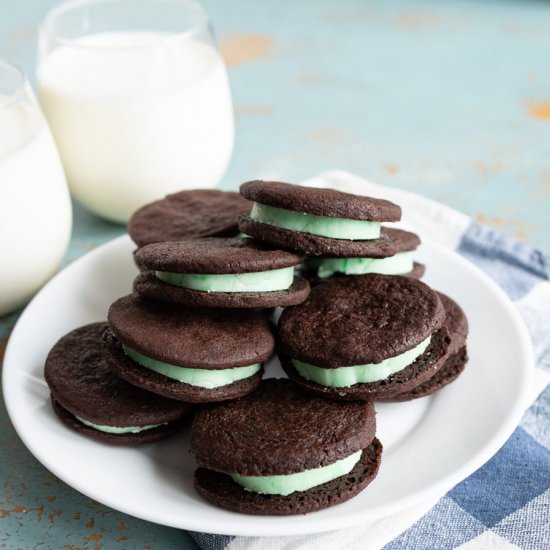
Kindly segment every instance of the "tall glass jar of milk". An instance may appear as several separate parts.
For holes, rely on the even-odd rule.
[[[230,91],[225,66],[215,43],[206,10],[194,0],[74,0],[53,8],[40,24],[38,78],[40,100],[58,146],[71,191],[76,199],[96,213],[114,221],[123,222],[141,205],[181,189],[215,186],[223,176],[231,155],[234,139],[234,122]]]
[[[71,232],[72,212],[68,189],[62,167],[53,139],[30,87],[23,75],[16,67],[0,60],[0,315],[6,314],[21,305],[55,273],[66,251]]]

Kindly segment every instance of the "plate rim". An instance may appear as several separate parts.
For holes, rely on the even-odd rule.
[[[529,334],[526,326],[517,309],[501,287],[477,266],[456,252],[428,238],[423,238],[423,242],[436,249],[444,256],[451,256],[465,268],[484,280],[508,311],[520,344],[520,355],[524,357],[520,387],[515,400],[499,430],[495,431],[480,450],[450,475],[413,494],[379,507],[369,513],[356,511],[347,516],[340,517],[336,526],[329,521],[315,523],[294,521],[285,527],[285,535],[306,535],[351,527],[365,521],[371,521],[400,512],[416,504],[444,494],[478,469],[497,453],[516,429],[527,406],[534,373],[534,355]],[[256,522],[233,522],[231,529],[222,531],[195,516],[190,523],[183,516],[180,522],[168,521],[162,518],[162,514],[153,509],[144,514],[138,507],[122,506],[111,498],[96,493],[93,489],[73,480],[66,479],[62,470],[41,454],[39,445],[26,437],[24,427],[19,423],[16,406],[7,390],[10,372],[11,357],[23,323],[36,300],[63,274],[109,248],[114,248],[131,239],[126,234],[115,238],[81,256],[61,270],[37,293],[24,309],[11,332],[5,352],[2,368],[2,390],[8,416],[18,436],[29,451],[43,466],[68,485],[83,494],[113,509],[140,519],[175,528],[214,534],[242,536],[273,536],[281,533],[277,529],[284,523],[285,517],[258,516]],[[262,519],[269,519],[269,526],[262,526]]]

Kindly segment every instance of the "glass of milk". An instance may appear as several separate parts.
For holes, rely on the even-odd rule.
[[[234,140],[234,119],[226,69],[214,40],[207,12],[200,4],[192,0],[75,0],[60,5],[48,13],[40,25],[38,74],[39,97],[59,149],[71,191],[77,200],[99,215],[114,221],[125,222],[131,213],[144,204],[172,192],[187,188],[213,187],[220,181],[230,159]]]
[[[16,67],[0,59],[0,316],[12,311],[22,304],[55,273],[66,251],[71,232],[72,212],[68,190],[62,166],[51,134],[30,87],[24,76]]]

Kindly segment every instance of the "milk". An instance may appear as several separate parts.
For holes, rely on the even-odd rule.
[[[55,273],[66,250],[70,238],[72,217],[69,195],[61,163],[51,135],[42,117],[35,106],[22,103],[13,103],[5,96],[0,96],[0,315],[13,310],[22,304]]]
[[[119,32],[87,35],[55,49],[41,60],[38,72],[40,99],[56,141],[72,192],[77,199],[96,213],[115,221],[126,221],[131,213],[143,204],[180,189],[216,186],[221,178],[229,161],[233,145],[234,126],[230,92],[225,67],[217,50],[188,36],[161,33]]]

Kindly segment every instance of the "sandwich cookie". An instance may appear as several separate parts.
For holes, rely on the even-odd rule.
[[[104,340],[109,325],[103,322],[83,326],[72,331],[60,339],[50,351],[46,360],[44,374],[51,392],[53,408],[56,414],[69,428],[100,441],[118,445],[137,445],[154,441],[170,436],[181,427],[183,419],[191,409],[191,405],[162,397],[145,391],[123,381],[114,372],[112,358]]]
[[[310,257],[306,258],[304,274],[313,282],[321,282],[335,275],[361,275],[373,273],[391,275],[403,275],[421,279],[425,271],[425,266],[414,261],[414,252],[420,244],[420,239],[416,234],[398,229],[389,230],[394,245],[397,250],[395,254],[380,258],[370,257],[341,258],[337,257]]]
[[[383,401],[405,401],[427,396],[437,391],[457,379],[464,369],[468,359],[466,343],[468,332],[468,321],[461,307],[453,300],[441,292],[436,292],[444,306],[446,314],[444,325],[448,332],[450,337],[450,341],[447,358],[441,369],[436,374],[419,386],[407,392],[399,394],[389,398],[381,399]]]
[[[246,234],[275,246],[313,255],[340,257],[362,257],[381,258],[394,255],[399,251],[399,245],[394,241],[398,235],[391,230],[381,227],[381,222],[399,221],[401,217],[401,208],[390,201],[345,193],[331,189],[312,188],[277,182],[252,181],[241,185],[240,191],[243,196],[254,203],[249,214],[241,216],[238,227]]]
[[[237,512],[260,515],[288,515],[309,513],[344,502],[363,490],[375,477],[380,466],[382,446],[375,436],[375,415],[372,403],[356,402],[341,403],[325,400],[302,392],[287,379],[269,379],[263,381],[257,390],[243,399],[203,408],[196,415],[192,426],[191,447],[199,467],[195,472],[194,485],[199,494],[215,505]]]
[[[196,237],[219,236],[235,236],[238,232],[238,217],[251,211],[251,203],[235,192],[225,192],[220,190],[204,189],[183,191],[169,195],[162,199],[146,205],[135,212],[129,220],[127,229],[130,236],[139,247],[153,242],[175,241]]]
[[[259,383],[263,372],[262,364],[273,354],[274,340],[270,322],[265,312],[257,310],[184,309],[160,302],[150,302],[131,294],[118,300],[110,306],[108,317],[113,334],[109,342],[114,358],[114,366],[119,376],[132,384],[166,397],[196,403],[228,400],[243,396],[255,389]]]
[[[135,254],[136,263],[142,271],[135,280],[134,288],[137,293],[147,297],[194,307],[241,308],[268,308],[298,304],[306,299],[310,291],[308,281],[295,275],[295,269],[304,259],[302,255],[282,250],[274,250],[259,242],[246,238],[204,238],[184,241],[159,243],[143,246]]]
[[[372,274],[352,277],[338,277],[314,288],[309,297],[303,304],[286,309],[282,314],[278,324],[279,354],[284,369],[292,380],[304,388],[330,398],[345,400],[360,399],[367,400],[393,396],[413,389],[432,377],[442,366],[445,361],[450,340],[444,325],[445,311],[438,295],[425,284],[410,277]]]

